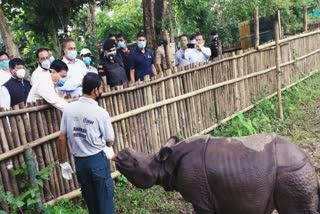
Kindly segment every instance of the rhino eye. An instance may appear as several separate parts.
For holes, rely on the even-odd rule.
[[[133,163],[134,167],[138,167],[139,165],[138,161],[136,159],[132,160],[135,161]]]

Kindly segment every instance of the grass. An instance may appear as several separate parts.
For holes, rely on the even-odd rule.
[[[281,121],[278,116],[277,98],[266,100],[256,105],[256,107],[244,114],[238,113],[234,119],[225,123],[220,124],[211,134],[215,136],[242,136],[251,134],[275,132],[290,139],[297,144],[309,142],[312,139],[318,140],[320,136],[318,132],[320,128],[320,74],[316,74],[303,82],[283,93],[283,107],[285,119]],[[172,213],[178,213],[183,207],[191,208],[191,205],[184,202],[173,192],[165,192],[162,187],[156,186],[147,190],[137,189],[130,184],[125,177],[121,176],[116,179],[115,190],[115,198],[116,213],[127,214]],[[52,208],[56,212],[50,212],[50,214],[60,214],[87,213],[87,211],[79,206],[64,200]]]
[[[233,119],[225,123],[220,124],[211,134],[214,136],[223,136],[227,137],[232,136],[242,136],[259,133],[266,133],[275,132],[281,135],[290,137],[294,142],[303,139],[305,135],[310,135],[311,128],[318,120],[320,116],[320,112],[317,110],[320,104],[320,74],[316,74],[294,87],[289,89],[282,94],[283,110],[285,119],[281,121],[278,116],[278,106],[276,97],[268,100],[265,100],[258,104],[251,110],[244,114],[240,113]]]

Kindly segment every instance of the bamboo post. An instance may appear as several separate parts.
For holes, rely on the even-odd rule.
[[[308,21],[307,14],[308,10],[307,6],[304,6],[303,11],[303,20],[304,28],[304,32],[307,32],[308,30]]]
[[[235,93],[234,95],[236,111],[237,111],[241,110],[241,105],[239,89],[240,85],[241,84],[238,83],[234,84],[234,93]],[[237,78],[238,76],[237,59],[234,59],[232,62],[232,68],[233,74],[233,78]],[[235,56],[235,52],[232,52],[232,56]]]
[[[255,25],[254,23],[255,33],[255,48],[257,48],[258,47],[260,43],[260,39],[259,34],[260,34],[259,29],[259,7],[256,7],[254,13],[254,17],[255,23],[254,21]]]
[[[164,46],[165,54],[166,58],[167,66],[168,69],[172,70],[172,61],[171,56],[170,43],[170,39],[169,34],[166,30],[164,33],[163,31],[163,36]]]
[[[282,121],[284,118],[283,113],[282,98],[281,91],[282,87],[281,84],[282,80],[281,75],[281,66],[280,68],[281,60],[280,48],[279,39],[279,26],[278,21],[275,21],[274,27],[275,31],[276,50],[276,64],[277,82],[277,86],[278,100],[278,104],[279,116]]]
[[[24,152],[24,156],[25,158],[28,171],[29,176],[29,180],[32,188],[35,189],[39,189],[37,183],[36,184],[36,179],[37,173],[35,159],[34,161],[33,155],[32,148],[27,148]],[[35,204],[35,206],[37,213],[40,213],[42,205],[41,204],[41,198],[39,192],[38,194],[37,192],[36,197],[39,202]]]

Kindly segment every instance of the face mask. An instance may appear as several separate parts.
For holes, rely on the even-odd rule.
[[[191,39],[190,44],[196,44],[196,40],[192,40]]]
[[[16,71],[16,74],[19,79],[23,79],[25,77],[26,71],[25,69],[20,69]]]
[[[94,99],[97,101],[99,101],[101,99],[102,93],[103,92],[99,92],[98,96]]]
[[[185,41],[180,41],[180,47],[182,47],[187,46],[187,42]]]
[[[141,49],[145,48],[146,44],[146,42],[144,41],[138,41],[137,44],[138,48]]]
[[[5,70],[9,68],[9,60],[3,60],[5,61],[0,61],[0,69],[1,69]]]
[[[47,70],[51,67],[50,66],[51,63],[49,59],[44,60],[41,64],[41,67],[46,70]]]
[[[51,63],[52,63],[55,59],[52,55],[49,59]]]
[[[83,60],[84,64],[88,66],[88,64],[89,66],[92,61],[91,57],[83,57]]]
[[[65,83],[66,81],[66,78],[59,78],[61,79],[57,82],[56,86],[58,87],[62,87]]]
[[[125,42],[118,42],[117,47],[119,48],[117,49],[125,48],[126,47]]]
[[[75,50],[71,51],[68,51],[66,55],[69,59],[73,60],[76,59],[77,55],[77,51]]]

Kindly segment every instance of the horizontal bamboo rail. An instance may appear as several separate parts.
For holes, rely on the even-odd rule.
[[[320,30],[315,30],[317,31],[307,32],[309,33],[304,33],[297,35],[282,39],[279,42],[279,44],[281,44],[294,40],[301,38],[308,37],[306,36],[311,36],[317,34],[319,34],[320,32]],[[275,46],[275,41],[262,45],[258,46],[258,48],[257,48],[259,51],[264,49],[269,48],[273,46]]]

